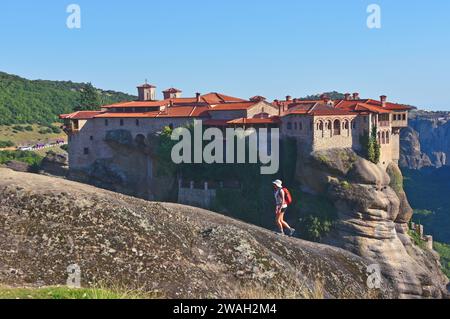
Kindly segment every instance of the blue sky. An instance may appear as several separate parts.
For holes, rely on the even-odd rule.
[[[389,100],[416,105],[428,109],[450,110],[449,80],[450,68],[450,0],[421,1],[417,0],[312,0],[308,1],[292,0],[267,1],[263,0],[170,0],[133,0],[123,1],[89,0],[1,0],[0,5],[0,70],[33,79],[88,81],[101,88],[135,93],[135,87],[147,78],[161,90],[173,86],[183,89],[185,95],[215,91],[246,98],[255,95],[262,95],[272,99],[290,95],[297,97],[330,90],[360,92],[362,96],[376,98],[382,94],[388,95]],[[66,7],[72,3],[80,4],[82,27],[79,31],[66,28]],[[367,29],[367,6],[373,3],[380,4],[382,29]]]

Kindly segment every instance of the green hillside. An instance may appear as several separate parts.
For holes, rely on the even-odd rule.
[[[405,179],[405,188],[410,204],[416,210],[412,220],[425,226],[425,233],[433,235],[436,241],[450,244],[450,196],[450,166],[445,166],[439,169],[429,168],[425,168],[421,170],[416,170],[402,169]]]
[[[23,124],[30,123],[28,124],[40,123],[47,124],[56,122],[58,114],[71,112],[79,103],[83,87],[87,84],[67,81],[28,80],[21,77],[0,72],[0,125]],[[135,96],[113,91],[97,90],[101,104],[106,104],[136,99]]]

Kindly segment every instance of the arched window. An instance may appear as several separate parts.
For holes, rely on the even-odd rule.
[[[135,138],[135,142],[136,146],[141,147],[145,147],[146,145],[146,139],[144,135],[140,134],[138,134]]]
[[[349,122],[350,121],[346,120],[344,122],[344,129],[348,130],[349,128]]]
[[[323,121],[318,121],[316,125],[317,132],[318,131],[323,133],[321,133],[322,135],[323,138],[324,125]]]
[[[382,132],[381,137],[381,144],[386,144],[385,132]]]
[[[390,133],[388,132],[386,132],[386,144],[389,144],[390,142]]]
[[[377,139],[379,144],[381,144],[381,134],[379,131],[377,134]]]
[[[341,122],[339,120],[335,120],[333,126],[334,131],[333,134],[336,135],[341,135]]]

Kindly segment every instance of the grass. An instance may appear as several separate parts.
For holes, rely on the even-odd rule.
[[[445,244],[437,242],[434,243],[434,248],[439,254],[441,258],[441,263],[443,272],[444,272],[449,279],[450,279],[450,245]]]
[[[64,132],[54,133],[50,130],[46,130],[47,127],[35,124],[33,125],[18,125],[10,126],[0,125],[0,141],[11,141],[14,145],[18,146],[25,145],[30,145],[35,144],[39,142],[45,143],[53,140],[62,139],[66,140],[67,137]],[[60,126],[60,123],[55,123],[54,126]],[[46,133],[42,134],[45,129]],[[19,126],[22,129],[18,129]]]
[[[409,229],[408,233],[412,240],[414,244],[422,249],[424,249],[426,248],[425,241],[422,240],[417,232],[410,230]]]
[[[117,289],[93,288],[82,288],[78,289],[65,287],[58,287],[30,288],[22,288],[0,287],[0,299],[103,299],[154,299],[158,297],[155,293],[149,293],[138,291],[132,291]]]

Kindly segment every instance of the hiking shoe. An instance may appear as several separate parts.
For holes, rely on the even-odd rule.
[[[292,228],[289,230],[289,236],[293,236],[296,230]]]
[[[285,236],[285,233],[283,232],[276,232],[274,233],[280,236]]]

